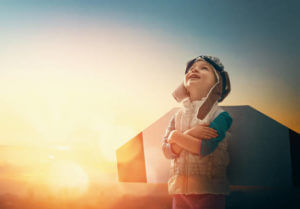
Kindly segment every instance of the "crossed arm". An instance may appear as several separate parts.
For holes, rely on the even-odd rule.
[[[171,159],[178,157],[182,149],[184,149],[195,154],[202,155],[204,156],[209,154],[214,151],[217,147],[219,142],[222,141],[225,136],[227,130],[231,127],[232,119],[228,113],[229,112],[222,112],[209,124],[209,128],[207,127],[199,127],[204,125],[198,125],[189,129],[182,133],[175,129],[175,120],[174,115],[171,119],[169,125],[163,138],[162,149],[164,154],[166,158]],[[214,128],[215,132],[212,131]]]

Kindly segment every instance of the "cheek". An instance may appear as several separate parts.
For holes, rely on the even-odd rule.
[[[209,83],[216,83],[217,80],[214,74],[212,73],[207,74],[205,75],[206,79],[208,82]]]
[[[210,78],[208,81],[208,82],[210,85],[214,85],[216,82],[217,81],[213,78]]]
[[[184,84],[185,86],[187,82],[188,81],[186,75],[183,80]]]
[[[216,75],[213,75],[212,80],[213,83],[216,83],[217,81]]]

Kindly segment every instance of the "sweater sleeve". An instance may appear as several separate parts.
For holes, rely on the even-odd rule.
[[[227,114],[229,113],[225,111],[221,113],[210,123],[210,128],[216,129],[218,133],[218,137],[210,139],[211,140],[201,140],[201,146],[200,155],[204,156],[209,154],[213,152],[217,147],[219,142],[220,142],[225,138],[226,132],[231,126],[233,120],[229,114]]]
[[[164,156],[168,159],[173,159],[179,156],[179,155],[174,152],[171,147],[171,144],[167,142],[168,137],[171,131],[175,129],[175,116],[173,115],[165,132],[165,134],[162,140],[162,149]]]

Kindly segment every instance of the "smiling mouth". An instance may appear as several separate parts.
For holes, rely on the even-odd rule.
[[[191,79],[199,79],[201,78],[197,75],[193,74],[188,78]]]

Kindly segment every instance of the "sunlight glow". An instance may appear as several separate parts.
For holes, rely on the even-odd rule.
[[[55,194],[60,196],[61,195],[65,197],[63,198],[75,198],[83,194],[87,190],[89,182],[88,176],[81,166],[73,162],[67,161],[62,161],[60,162],[55,162],[50,166],[46,181],[49,185],[50,190]]]
[[[136,135],[136,130],[128,126],[122,125],[117,125],[109,124],[105,125],[103,124],[102,128],[98,142],[98,145],[101,152],[108,162],[109,161],[116,161],[116,149],[120,147],[123,144],[132,138]]]

